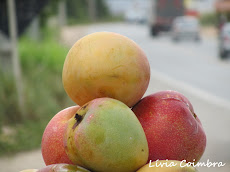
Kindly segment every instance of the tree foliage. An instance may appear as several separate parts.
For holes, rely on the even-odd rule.
[[[208,13],[201,15],[200,20],[201,24],[205,26],[216,26],[218,23],[218,17],[216,13],[214,12],[210,13]]]
[[[88,1],[86,0],[65,0],[66,2],[66,8],[67,16],[69,23],[75,23],[73,24],[80,23],[87,21],[91,21],[90,20],[88,9]],[[50,16],[56,16],[58,13],[58,4],[60,0],[50,0],[49,4],[46,6],[41,14],[41,25],[44,26],[47,20]],[[108,9],[104,1],[105,0],[95,0],[96,2],[95,9],[96,7],[96,19],[101,20],[110,16],[109,10]]]
[[[89,21],[90,19],[90,17],[88,11],[88,1],[86,0],[67,0],[67,14],[69,19],[74,22],[74,20],[77,24],[78,20],[80,22],[85,21]],[[107,7],[104,1],[105,0],[95,0],[96,2],[95,9],[96,7],[96,17],[99,21],[100,20],[109,16],[110,15]]]

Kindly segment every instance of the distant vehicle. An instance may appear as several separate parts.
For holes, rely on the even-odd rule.
[[[225,58],[229,55],[230,51],[230,23],[228,22],[229,23],[225,23],[222,27],[220,31],[219,40],[219,54],[221,58]]]
[[[173,22],[172,25],[172,32],[171,30],[172,38],[173,40],[178,41],[182,39],[191,39],[197,41],[201,40],[200,39],[200,27],[198,19],[196,17],[188,16],[183,16],[179,17],[176,17]]]
[[[135,9],[132,9],[128,10],[125,14],[125,19],[127,22],[140,23],[145,23],[147,19],[146,13],[145,11],[140,9],[136,10]]]
[[[159,32],[164,31],[169,31],[171,28],[172,22],[176,16],[183,16],[185,12],[184,1],[185,0],[151,0],[150,18],[149,19],[150,32],[152,36],[157,36]]]

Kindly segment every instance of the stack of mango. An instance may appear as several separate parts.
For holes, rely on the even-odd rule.
[[[197,170],[193,166],[199,161],[205,150],[206,144],[206,136],[201,123],[198,117],[195,113],[192,105],[188,99],[179,92],[168,90],[153,93],[142,99],[149,85],[150,77],[150,68],[148,60],[144,52],[135,42],[124,36],[116,33],[108,32],[98,32],[86,36],[77,41],[72,47],[68,53],[64,63],[62,79],[65,91],[77,105],[65,109],[56,114],[48,124],[44,132],[41,145],[42,153],[44,161],[47,166],[39,170],[32,169],[24,170],[24,172],[84,172],[88,171],[97,172],[157,172],[164,172],[168,171],[175,172],[189,171],[193,172]]]

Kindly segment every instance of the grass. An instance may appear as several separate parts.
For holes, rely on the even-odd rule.
[[[19,42],[19,52],[23,78],[24,94],[26,105],[26,114],[23,114],[24,118],[21,118],[22,114],[20,114],[19,108],[17,105],[17,97],[13,75],[0,70],[0,80],[1,78],[0,90],[0,156],[11,154],[21,151],[29,150],[40,147],[41,140],[45,127],[51,118],[59,111],[69,106],[73,105],[73,103],[69,98],[65,92],[62,83],[62,69],[68,49],[59,44],[55,36],[57,34],[52,34],[47,31],[47,35],[42,35],[45,39],[38,41],[33,41],[26,37],[21,38]]]

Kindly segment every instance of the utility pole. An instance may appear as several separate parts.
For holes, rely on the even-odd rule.
[[[31,39],[32,37],[32,39],[37,41],[40,40],[40,35],[41,37],[40,31],[40,27],[39,16],[36,16],[33,20],[29,28],[29,35]]]
[[[15,4],[15,0],[7,0],[8,16],[8,25],[10,38],[10,42],[11,46],[10,45],[12,58],[13,68],[13,72],[15,77],[15,81],[17,93],[18,101],[20,110],[22,115],[21,117],[25,116],[25,105],[23,91],[23,84],[21,74],[21,70],[19,62],[18,50],[17,45],[17,24],[16,15],[15,10],[16,12]]]
[[[95,21],[97,18],[97,11],[96,4],[96,0],[88,0],[88,10],[89,16],[91,21]]]
[[[66,8],[66,0],[60,0],[58,6],[58,22],[60,30],[63,26],[65,26],[67,22],[66,21],[67,17]]]
[[[7,73],[11,72],[12,63],[11,58],[11,47],[9,39],[1,32],[0,33],[0,68],[2,71],[3,72]]]

